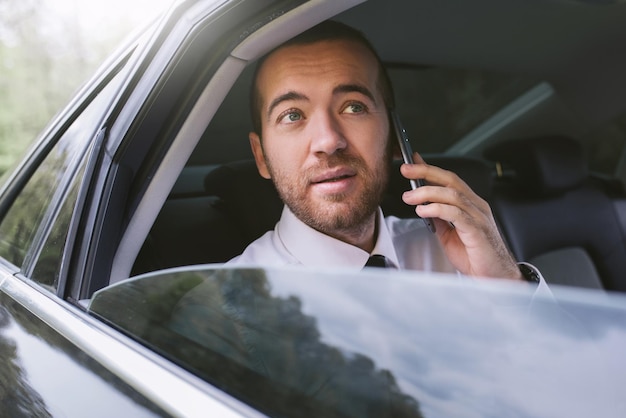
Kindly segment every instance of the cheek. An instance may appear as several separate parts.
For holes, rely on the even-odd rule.
[[[293,176],[297,175],[298,170],[303,166],[303,161],[301,161],[298,150],[291,146],[285,146],[284,144],[280,146],[266,147],[265,152],[266,162],[271,175],[276,179],[276,177],[280,177],[289,179]]]
[[[289,166],[291,161],[295,159],[297,150],[295,149],[294,144],[298,142],[293,139],[274,130],[265,128],[263,131],[263,152],[265,161],[272,177],[274,177],[274,173],[279,172],[283,172],[290,169]]]
[[[387,157],[389,148],[389,142],[392,138],[389,137],[386,123],[384,124],[379,124],[371,127],[366,131],[362,133],[361,138],[363,139],[358,147],[360,153],[370,166],[376,166],[380,164],[381,159]]]

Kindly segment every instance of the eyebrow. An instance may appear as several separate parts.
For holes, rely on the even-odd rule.
[[[271,102],[268,108],[267,114],[268,118],[276,107],[283,102],[288,101],[306,101],[310,99],[305,95],[294,91],[290,91],[277,97]]]
[[[376,105],[376,101],[373,94],[367,87],[357,84],[342,84],[337,86],[333,90],[333,94],[351,93],[354,92],[359,93],[367,97]]]

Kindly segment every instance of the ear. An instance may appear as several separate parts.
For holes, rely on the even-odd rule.
[[[257,168],[261,176],[267,179],[271,178],[265,159],[264,152],[259,135],[254,132],[249,132],[249,139],[252,151],[253,152]]]

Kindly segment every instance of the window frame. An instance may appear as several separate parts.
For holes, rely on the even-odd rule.
[[[121,76],[103,103],[99,105],[99,109],[110,109],[93,118],[91,127],[85,129],[92,132],[84,141],[79,144],[80,148],[69,163],[45,207],[39,223],[34,229],[33,238],[29,244],[21,266],[17,266],[0,256],[0,262],[19,278],[62,297],[65,293],[67,255],[74,242],[76,231],[75,224],[84,201],[81,197],[90,178],[89,166],[94,164],[90,155],[99,148],[98,143],[102,139],[100,134],[110,114],[111,104],[115,102],[122,87],[129,58],[135,48],[134,43],[130,48],[115,56],[109,63],[105,63],[96,75],[55,119],[27,154],[25,158],[7,180],[2,190],[0,200],[0,222],[2,222],[9,211],[42,164],[76,122],[85,112],[101,92],[107,88],[116,76]],[[82,166],[82,177],[77,185],[79,192],[76,200],[73,205],[74,209],[70,220],[67,238],[62,250],[57,289],[50,289],[31,277],[42,250],[58,218],[59,212],[65,203],[72,188],[75,175],[81,171]],[[86,158],[90,160],[90,164],[85,163]]]
[[[230,53],[262,26],[258,22],[269,23],[304,4],[305,14],[310,13],[305,0],[283,0],[279,1],[240,1],[217,5],[213,2],[198,2],[188,9],[174,10],[175,20],[165,22],[163,31],[157,37],[161,43],[157,46],[151,45],[148,50],[156,49],[155,55],[147,54],[141,66],[142,74],[137,75],[137,89],[133,91],[113,124],[105,144],[103,153],[109,160],[101,164],[97,178],[103,181],[92,190],[91,211],[80,228],[92,231],[82,244],[83,250],[71,276],[84,278],[83,282],[73,282],[69,290],[71,297],[78,300],[89,298],[93,292],[109,284],[111,276],[128,278],[134,261],[163,202],[176,180],[195,144],[212,117],[213,107],[202,109],[198,104],[208,85],[212,85],[213,102],[219,103],[230,87],[230,77],[236,78],[238,74],[225,74],[223,64],[229,58],[245,65],[246,60],[230,57]],[[205,122],[188,122],[192,113],[206,112],[201,117]],[[149,187],[160,189],[158,198],[151,194]],[[313,6],[329,8],[327,4],[317,4]],[[187,14],[190,18],[180,19],[182,14]],[[201,45],[205,55],[198,54]],[[162,169],[165,177],[156,175]],[[347,5],[358,0],[345,0]],[[184,139],[185,133],[192,136]]]

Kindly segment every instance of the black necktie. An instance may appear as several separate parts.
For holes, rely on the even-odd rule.
[[[387,267],[386,260],[385,256],[376,254],[370,256],[366,264],[365,263],[365,267],[376,267],[385,268]]]

